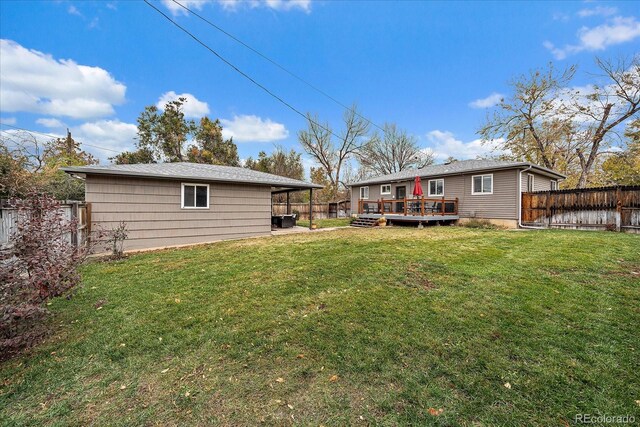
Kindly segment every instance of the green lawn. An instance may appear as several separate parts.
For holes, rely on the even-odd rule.
[[[575,413],[640,416],[640,236],[605,232],[476,230],[454,227],[432,227],[421,230],[400,227],[387,229],[346,229],[327,233],[291,235],[220,243],[208,246],[135,255],[124,261],[86,265],[83,287],[74,298],[57,300],[52,303],[54,335],[29,354],[0,366],[0,425],[253,425],[262,421],[267,425],[452,425],[471,426],[572,425]]]
[[[318,228],[344,227],[349,226],[351,222],[351,218],[333,218],[331,219],[314,219],[313,223],[317,224]],[[309,220],[301,220],[296,222],[298,226],[307,227],[309,226]]]

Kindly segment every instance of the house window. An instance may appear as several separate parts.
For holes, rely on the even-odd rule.
[[[381,185],[380,192],[381,195],[390,195],[391,193],[391,185],[389,184],[383,184],[385,185]],[[367,197],[368,199],[368,194]]]
[[[558,189],[558,182],[554,180],[551,180],[550,183],[550,188],[553,192],[554,191]]]
[[[185,209],[209,209],[209,184],[196,184],[182,183],[182,202],[181,207]]]
[[[428,183],[428,196],[443,196],[444,194],[444,179],[436,179],[434,180],[429,180]]]
[[[360,187],[360,199],[368,199],[369,197],[369,187],[367,186],[365,187]]]
[[[489,174],[485,175],[478,175],[472,176],[472,194],[475,195],[489,194],[493,194],[493,174]]]
[[[531,174],[528,174],[527,177],[527,192],[531,192],[535,191],[535,176]]]

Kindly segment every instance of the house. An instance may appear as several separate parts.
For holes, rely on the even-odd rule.
[[[94,229],[111,230],[124,220],[129,231],[124,250],[132,250],[184,245],[255,236],[269,235],[271,231],[271,195],[306,190],[310,192],[323,186],[243,168],[191,163],[176,163],[112,165],[97,165],[61,168],[66,172],[85,181],[85,198],[90,207],[90,226]]]
[[[420,169],[411,169],[392,174],[371,178],[350,184],[353,210],[360,218],[369,219],[379,218],[383,213],[389,221],[428,221],[465,222],[472,218],[485,219],[498,225],[515,228],[519,224],[521,197],[522,192],[554,190],[558,188],[558,183],[566,177],[559,173],[532,163],[494,160],[465,160],[430,166]],[[416,177],[420,177],[424,193],[423,197],[413,197]]]

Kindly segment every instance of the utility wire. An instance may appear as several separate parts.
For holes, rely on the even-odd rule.
[[[352,112],[356,115],[370,124],[383,131],[385,129],[366,117],[360,114],[354,109],[346,105],[329,94],[306,80],[299,76],[265,55],[259,51],[236,37],[230,33],[196,12],[176,0],[171,0],[177,5],[224,34],[270,63],[309,87],[332,101],[343,108]]]
[[[234,70],[275,99],[305,119],[339,139],[341,139],[341,137],[328,128],[316,122],[289,103],[263,85],[241,70],[236,66],[222,56],[192,33],[183,27],[170,17],[147,0],[144,0],[145,3],[155,10],[171,23],[188,35],[199,44],[209,51]]]
[[[14,129],[37,134],[49,137],[56,139],[60,139],[62,137],[54,135],[45,133],[24,128],[19,127],[5,123],[0,123],[0,125],[9,127]],[[81,142],[82,141],[76,141],[80,144],[91,147],[99,149],[116,153],[120,153],[119,151],[90,144]],[[5,133],[9,131],[3,130]]]

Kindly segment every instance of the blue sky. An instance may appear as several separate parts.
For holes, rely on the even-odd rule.
[[[470,159],[488,150],[478,142],[476,132],[490,108],[502,94],[508,94],[508,80],[551,61],[561,68],[576,63],[579,67],[576,86],[591,81],[595,55],[610,58],[640,53],[640,2],[392,2],[285,0],[225,1],[187,1],[181,1],[274,60],[346,104],[357,102],[361,113],[377,124],[393,122],[418,138],[421,147],[433,149],[441,160],[448,155]],[[179,94],[189,94],[187,112],[195,118],[204,115],[222,120],[228,134],[234,136],[242,159],[264,150],[270,152],[276,144],[301,150],[296,133],[305,126],[305,120],[257,88],[160,16],[142,1],[35,1],[1,1],[0,10],[1,55],[0,114],[1,123],[58,135],[68,126],[77,139],[95,147],[86,147],[104,162],[114,151],[133,148],[136,118],[143,108]],[[342,108],[195,18],[182,13],[169,1],[153,1],[159,7],[248,74],[303,112],[313,112],[339,129]]]

